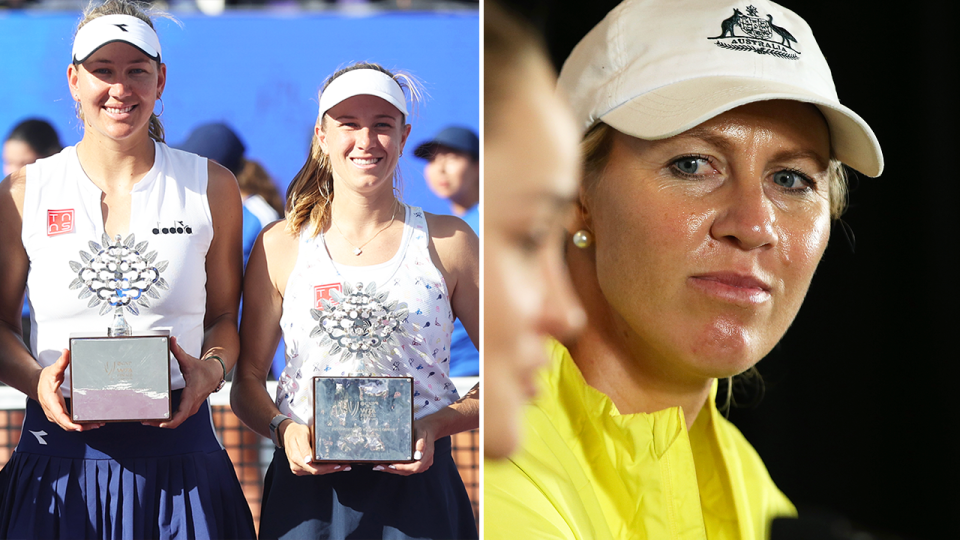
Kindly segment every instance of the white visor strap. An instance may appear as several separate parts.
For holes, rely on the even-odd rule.
[[[136,17],[128,15],[106,15],[92,20],[79,29],[75,38],[72,53],[74,63],[83,63],[89,56],[106,44],[119,41],[126,42],[142,51],[149,57],[159,62],[161,57],[161,48],[156,32],[144,21]]]
[[[381,98],[396,107],[404,116],[408,115],[404,94],[398,83],[390,76],[380,71],[372,69],[357,69],[343,74],[332,81],[322,93],[320,97],[319,107],[321,116],[338,104],[347,99],[359,95],[371,95]]]

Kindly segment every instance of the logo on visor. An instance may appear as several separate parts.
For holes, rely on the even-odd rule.
[[[114,24],[114,26],[118,27],[121,31],[125,32],[129,32],[126,28],[127,24],[123,23],[119,24]]]
[[[759,11],[751,5],[746,8],[747,14],[734,7],[732,16],[721,22],[721,35],[714,37],[707,37],[719,47],[731,50],[752,52],[769,55],[785,59],[798,60],[801,53],[793,48],[792,43],[798,43],[796,38],[786,29],[774,24],[772,15],[767,14],[765,19],[759,16]],[[738,28],[742,35],[737,35]]]

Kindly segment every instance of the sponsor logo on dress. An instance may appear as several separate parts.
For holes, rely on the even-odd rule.
[[[322,301],[325,300],[333,306],[337,303],[331,295],[331,291],[342,292],[342,287],[340,283],[329,283],[331,284],[318,285],[314,286],[314,309],[321,310],[324,310]]]
[[[765,18],[761,17],[756,7],[751,5],[746,7],[746,14],[734,7],[732,16],[721,22],[721,35],[714,37],[707,37],[719,47],[731,50],[752,52],[792,60],[798,60],[801,53],[793,48],[791,43],[798,44],[797,40],[787,29],[774,24],[773,17],[769,12]]]
[[[40,430],[42,431],[34,431],[30,430],[29,432],[35,436],[40,445],[48,445],[47,441],[43,437],[48,435],[46,431]]]
[[[47,236],[52,236],[74,232],[75,213],[74,209],[62,209],[56,210],[48,209],[47,218]]]
[[[192,226],[186,225],[183,221],[174,220],[174,221],[165,223],[157,222],[157,226],[153,228],[151,232],[155,235],[165,234],[192,234]]]

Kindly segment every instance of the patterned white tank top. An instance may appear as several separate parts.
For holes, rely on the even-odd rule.
[[[350,266],[332,262],[322,234],[313,238],[307,228],[300,234],[298,259],[287,283],[280,323],[286,348],[286,366],[279,380],[276,403],[281,412],[301,423],[309,425],[313,422],[312,377],[347,375],[361,371],[380,376],[411,376],[414,380],[414,415],[418,420],[458,400],[459,395],[449,376],[449,350],[454,318],[445,281],[431,259],[429,248],[429,233],[422,209],[405,205],[404,232],[399,250],[390,261],[373,266]]]

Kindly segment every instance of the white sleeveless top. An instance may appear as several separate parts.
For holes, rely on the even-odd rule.
[[[27,166],[21,239],[29,259],[27,286],[31,310],[31,349],[41,366],[52,365],[68,345],[72,333],[104,332],[113,319],[113,304],[129,304],[123,315],[133,330],[169,330],[186,352],[198,358],[201,352],[206,295],[205,257],[214,235],[207,195],[207,159],[156,143],[155,162],[149,172],[132,188],[129,233],[122,239],[126,247],[113,251],[121,261],[121,281],[113,279],[112,255],[97,253],[105,248],[101,200],[102,192],[83,171],[74,147],[65,148],[61,153]],[[172,389],[182,389],[185,384],[176,359],[170,355]],[[68,398],[70,391],[69,367],[61,391]],[[122,293],[108,294],[113,287],[120,287]]]
[[[280,323],[286,348],[286,366],[279,380],[276,403],[281,412],[301,423],[309,425],[313,423],[313,394],[311,386],[313,376],[337,376],[360,372],[384,376],[410,376],[414,378],[414,415],[418,420],[460,399],[449,375],[449,350],[454,318],[445,281],[430,257],[427,224],[422,209],[405,206],[404,234],[397,254],[388,262],[370,266],[349,266],[333,262],[321,234],[312,238],[307,226],[300,235],[298,259],[287,283]]]

